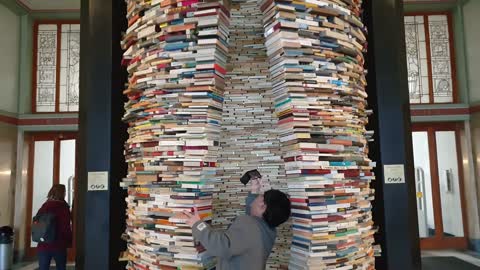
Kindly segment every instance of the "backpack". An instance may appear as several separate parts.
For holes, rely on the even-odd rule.
[[[56,240],[56,228],[55,215],[51,213],[38,213],[33,219],[31,233],[32,231],[32,241],[39,243],[50,243]]]

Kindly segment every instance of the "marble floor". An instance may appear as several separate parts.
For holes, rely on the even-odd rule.
[[[480,267],[480,254],[467,251],[444,250],[446,251],[422,251],[422,257],[455,257],[459,259],[472,264]],[[28,262],[20,264],[14,266],[13,270],[35,270],[38,268],[38,264],[35,262]],[[74,265],[69,265],[68,270],[75,270]],[[53,266],[51,269],[55,269]]]
[[[17,264],[13,266],[12,270],[37,270],[38,268],[38,263],[36,262],[26,262],[18,264]],[[73,264],[69,264],[68,266],[67,264],[67,270],[75,270],[75,268]],[[55,266],[53,265],[52,264],[51,269],[55,270]]]
[[[422,257],[455,257],[459,259],[472,264],[480,267],[480,254],[469,251],[468,251],[443,250],[445,251],[422,251]]]

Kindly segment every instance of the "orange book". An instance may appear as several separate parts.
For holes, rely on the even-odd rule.
[[[353,145],[352,141],[344,140],[334,139],[330,139],[329,142],[330,144],[334,144],[347,146],[351,146]]]
[[[165,28],[165,29],[167,33],[178,32],[189,30],[196,28],[196,25],[194,24],[186,24],[182,25],[172,25]]]

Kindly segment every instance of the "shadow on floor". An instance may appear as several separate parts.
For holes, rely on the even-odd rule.
[[[67,266],[67,270],[75,270],[75,266]],[[50,270],[57,270],[57,268],[53,266],[50,266]],[[38,270],[38,268],[35,268],[35,270]]]
[[[38,270],[38,263],[36,262],[23,262],[21,263],[15,264],[12,269],[13,270]],[[67,270],[75,270],[75,266],[71,265],[67,265]],[[50,270],[56,270],[56,267],[51,265]]]
[[[455,257],[422,257],[422,270],[454,270],[452,269],[459,270],[480,270],[480,267],[474,265],[459,259]]]
[[[37,263],[32,261],[30,262],[22,262],[14,264],[12,270],[16,270],[23,269],[23,268],[31,266],[32,264],[36,264]]]

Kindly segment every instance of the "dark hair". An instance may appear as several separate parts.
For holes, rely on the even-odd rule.
[[[291,204],[289,199],[287,195],[281,191],[272,189],[264,193],[264,201],[266,205],[266,209],[263,214],[263,218],[270,227],[276,227],[287,221],[289,219],[291,211]]]
[[[48,194],[48,199],[51,200],[64,200],[65,198],[66,193],[66,189],[65,185],[61,184],[54,184],[50,190]]]

